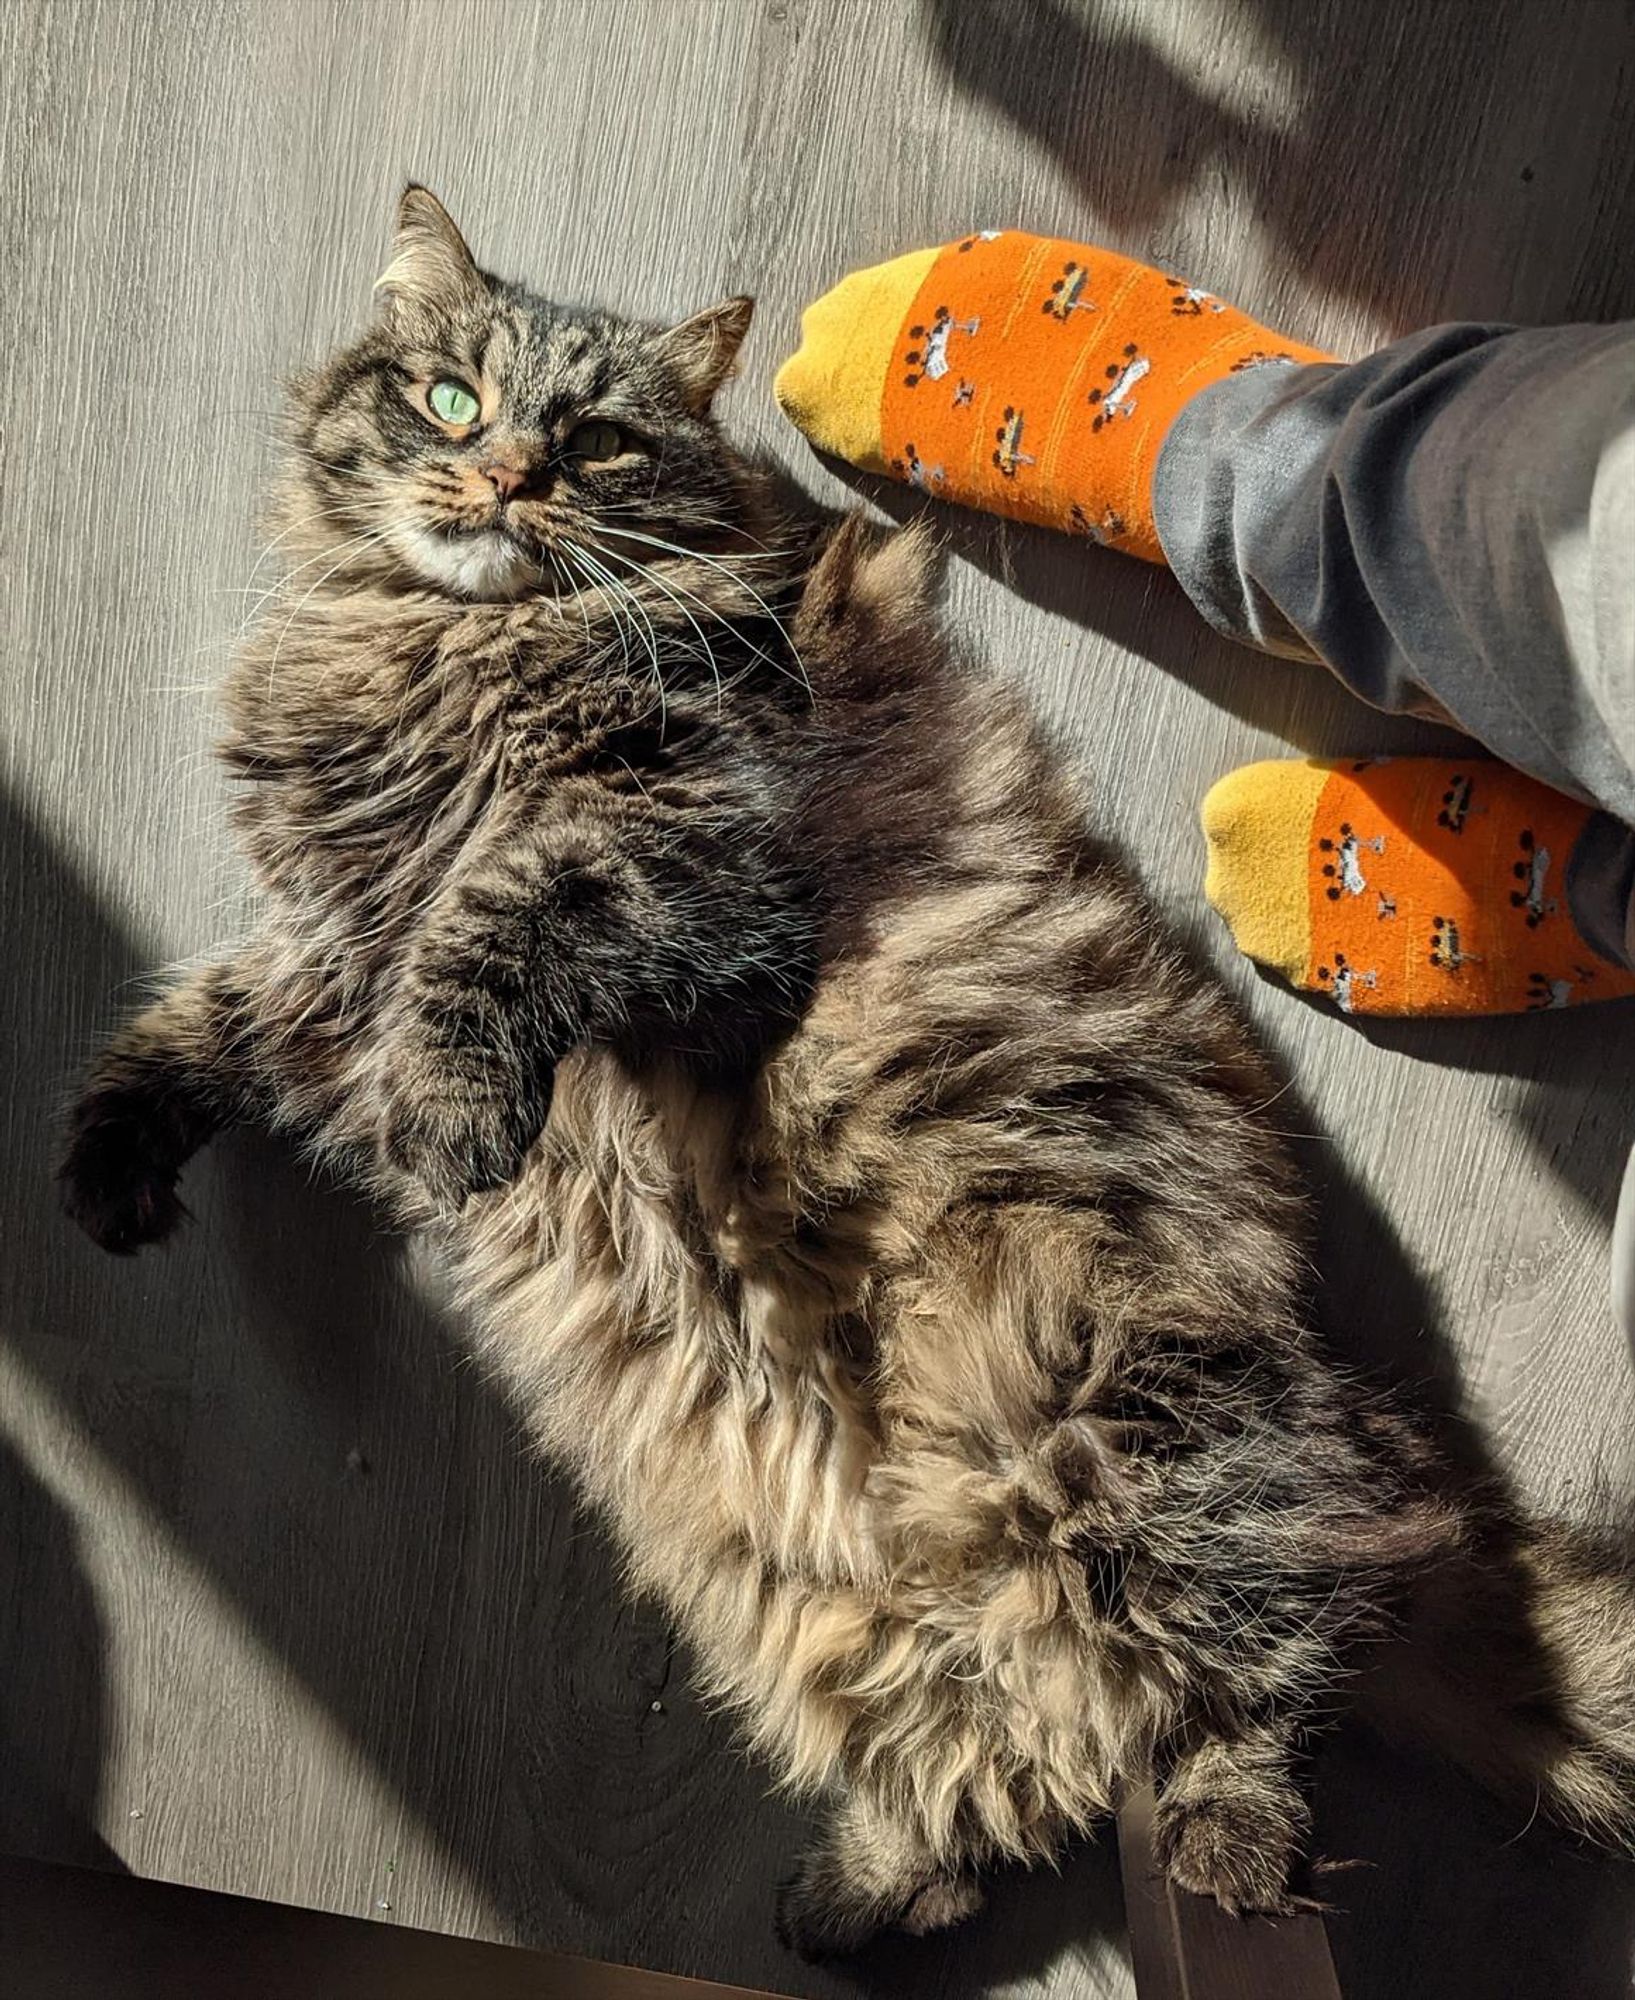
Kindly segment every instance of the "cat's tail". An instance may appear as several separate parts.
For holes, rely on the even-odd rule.
[[[1516,1799],[1600,1844],[1635,1850],[1635,1564],[1608,1540],[1555,1522],[1520,1523],[1497,1514],[1479,1524],[1464,1552],[1422,1579],[1401,1635],[1359,1691],[1359,1708],[1388,1735],[1417,1737],[1451,1756],[1489,1789]]]

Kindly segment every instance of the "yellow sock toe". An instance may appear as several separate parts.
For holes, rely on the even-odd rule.
[[[773,391],[783,412],[820,448],[867,470],[887,470],[882,434],[882,387],[890,370],[898,332],[939,252],[931,247],[849,275],[802,313],[800,346],[776,374]]]
[[[1205,896],[1228,923],[1239,951],[1299,984],[1309,962],[1311,938],[1307,880],[1310,831],[1329,772],[1322,766],[1304,762],[1268,761],[1242,767],[1219,781],[1206,796],[1200,813],[1208,847]]]
[[[1390,759],[1334,764],[1282,761],[1249,765],[1223,778],[1204,799],[1202,819],[1209,852],[1206,895],[1229,925],[1238,948],[1301,988],[1325,994],[1345,1013],[1473,1015],[1545,1010],[1635,994],[1635,974],[1604,959],[1574,923],[1566,886],[1570,859],[1591,810],[1496,761],[1479,757]]]

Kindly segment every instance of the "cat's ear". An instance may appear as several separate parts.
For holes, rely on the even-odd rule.
[[[718,388],[728,376],[753,315],[754,301],[748,296],[734,296],[692,316],[658,336],[657,351],[679,375],[689,403],[697,415],[706,413]]]
[[[374,286],[389,313],[421,311],[444,315],[484,293],[484,281],[457,226],[437,198],[425,187],[411,183],[400,197],[391,259]]]

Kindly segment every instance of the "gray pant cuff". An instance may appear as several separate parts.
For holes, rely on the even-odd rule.
[[[1297,408],[1306,377],[1331,374],[1337,364],[1297,364],[1269,361],[1218,380],[1183,408],[1162,444],[1154,472],[1154,523],[1169,567],[1200,614],[1223,635],[1273,655],[1320,662],[1316,645],[1258,580],[1252,551],[1242,543],[1244,520],[1275,509],[1279,492],[1292,499],[1309,491],[1329,447],[1331,432],[1327,422],[1300,423]]]

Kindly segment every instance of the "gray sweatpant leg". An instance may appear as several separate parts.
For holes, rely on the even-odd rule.
[[[1523,330],[1463,324],[1428,330],[1353,364],[1260,367],[1217,382],[1182,411],[1161,451],[1155,482],[1156,524],[1170,567],[1201,612],[1222,632],[1265,650],[1324,662],[1361,698],[1384,710],[1441,714],[1512,765],[1597,806],[1568,864],[1567,891],[1578,928],[1609,959],[1635,965],[1635,324]],[[1635,1345],[1635,1152],[1631,1155],[1615,1224],[1611,1274],[1615,1312]]]
[[[1268,651],[1324,662],[1361,698],[1386,711],[1441,714],[1512,765],[1602,808],[1576,849],[1567,888],[1578,927],[1609,959],[1635,964],[1635,437],[1635,324],[1533,329],[1454,324],[1409,337],[1355,364],[1258,367],[1215,383],[1181,413],[1161,451],[1155,478],[1156,525],[1171,569],[1199,609],[1222,632]]]

